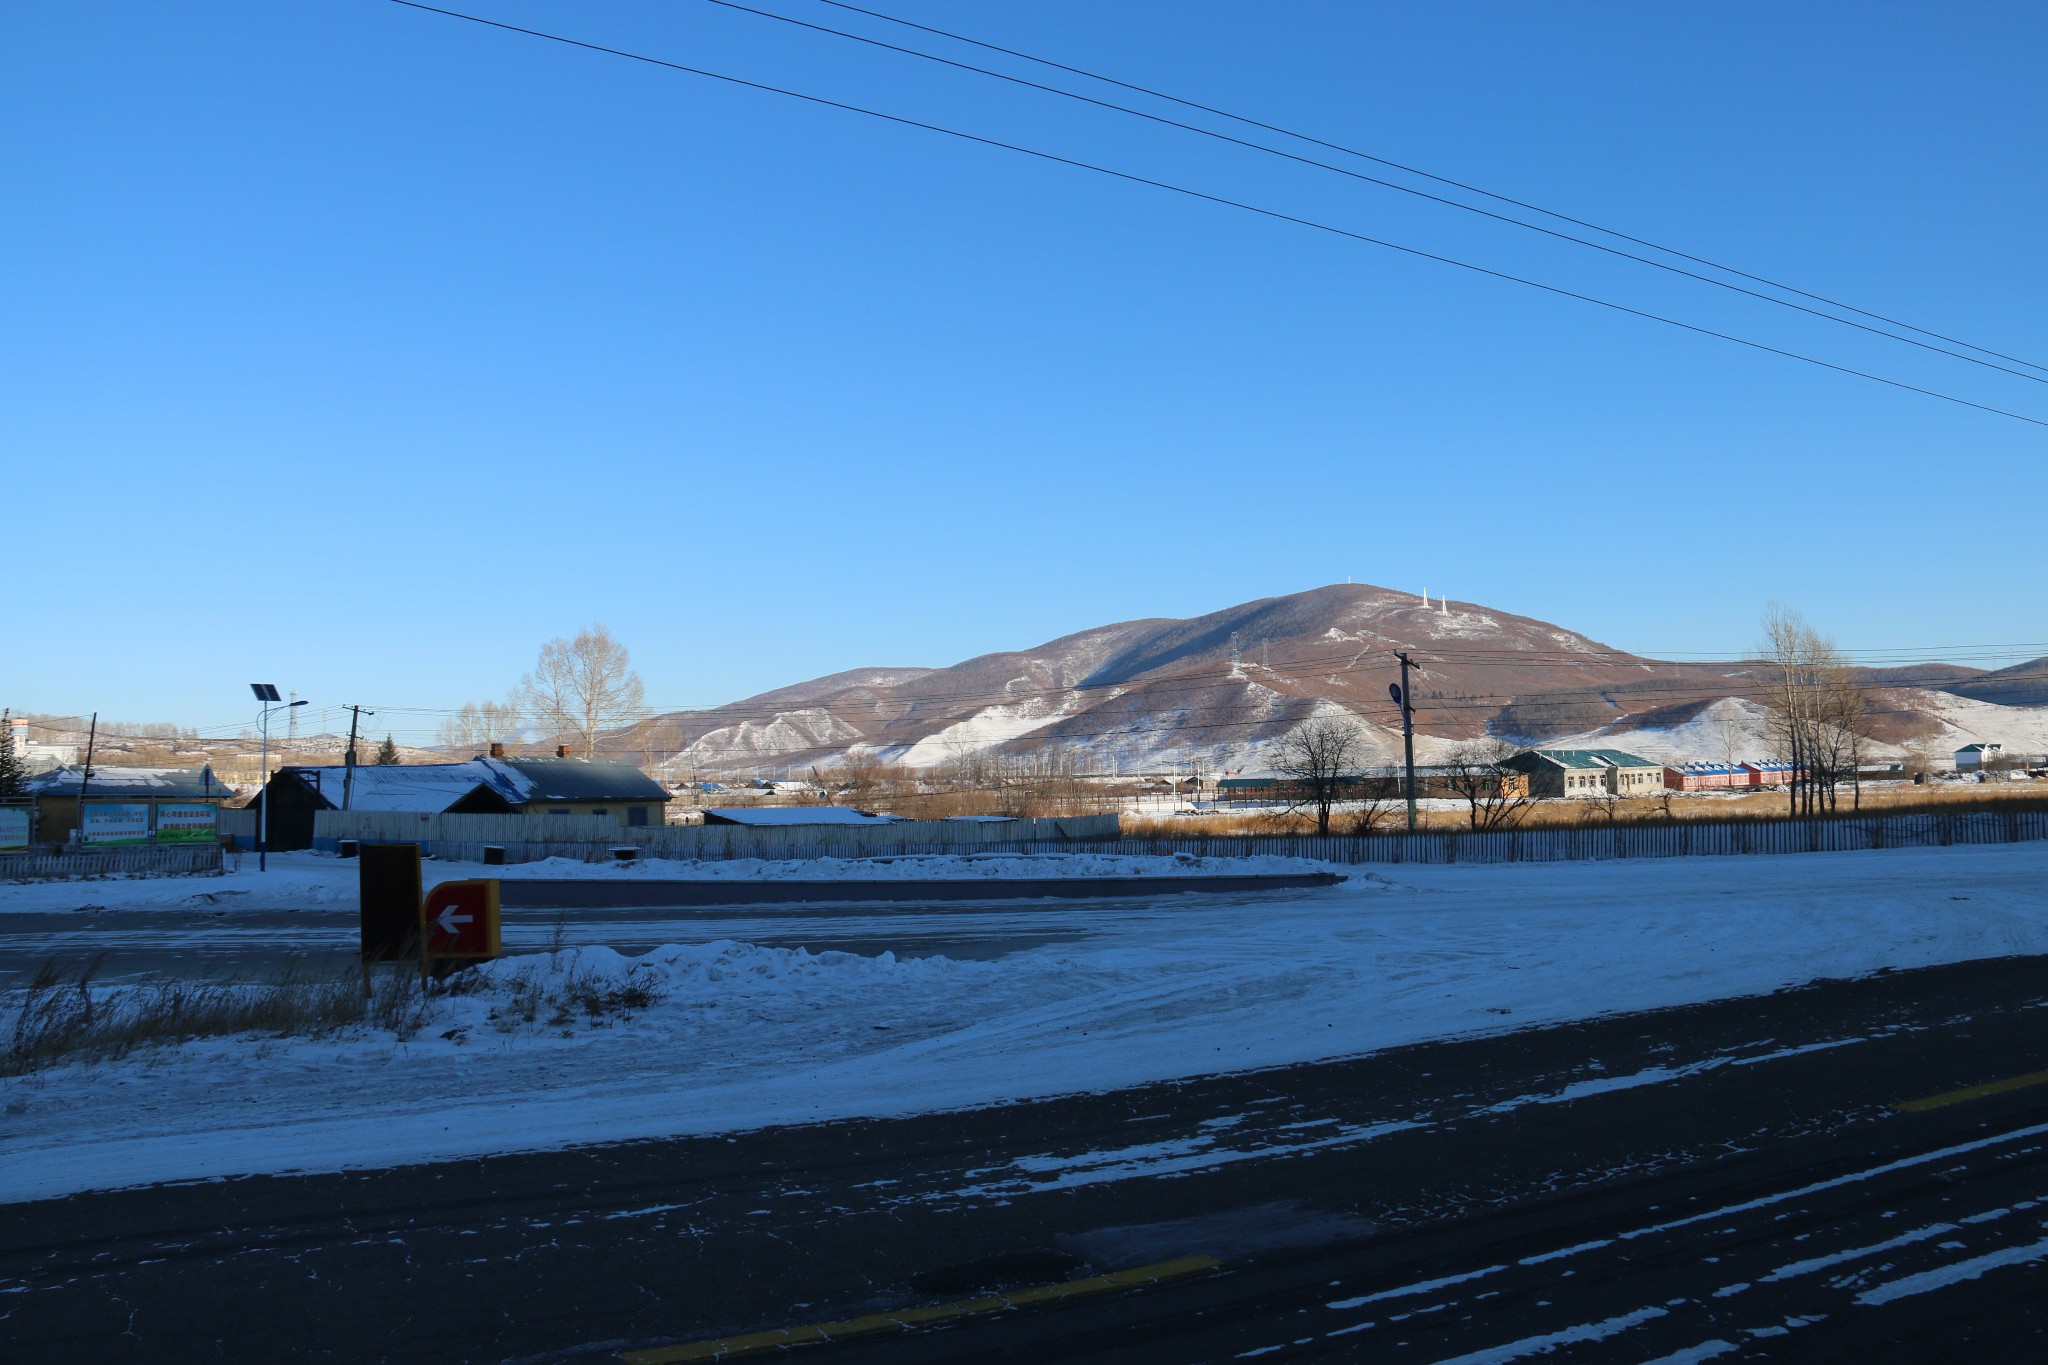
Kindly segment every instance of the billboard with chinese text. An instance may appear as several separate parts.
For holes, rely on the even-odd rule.
[[[99,848],[144,845],[149,842],[150,826],[150,809],[147,803],[105,803],[87,802],[82,813],[81,842],[83,846]]]
[[[208,844],[217,842],[217,807],[210,803],[166,803],[157,805],[155,841],[158,845],[189,844]]]

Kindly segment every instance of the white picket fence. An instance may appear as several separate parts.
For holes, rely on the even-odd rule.
[[[87,851],[13,853],[0,854],[0,882],[13,881],[91,879],[118,876],[220,875],[225,869],[223,850],[218,844],[119,848]]]
[[[632,848],[638,856],[680,860],[754,858],[866,857],[1049,848],[1117,838],[1120,826],[1116,814],[1000,821],[900,821],[879,825],[746,826],[738,825],[627,827],[606,816],[549,816],[320,811],[314,816],[314,849],[332,852],[342,841],[419,843],[424,854],[452,860],[484,862],[487,849],[500,849],[507,864],[555,857],[585,859],[610,857],[613,849]]]

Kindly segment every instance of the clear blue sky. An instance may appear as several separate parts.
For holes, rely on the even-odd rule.
[[[1783,598],[1853,648],[2048,639],[2042,604],[2048,432],[1171,194],[370,0],[159,4],[20,0],[0,17],[0,432],[15,589],[0,695],[12,707],[224,726],[244,719],[256,677],[328,704],[440,707],[504,694],[546,638],[603,619],[630,645],[654,704],[702,705],[859,664],[942,664],[1121,618],[1183,615],[1353,577],[1544,617],[1639,652],[1744,650],[1766,601]],[[2038,5],[1432,5],[1170,0],[874,1],[878,7],[1241,111],[1661,241],[2047,364],[2048,9]],[[2048,387],[1879,341],[1332,176],[688,0],[470,0],[473,11],[1022,142],[1474,260],[2045,418]],[[765,6],[973,58],[973,53],[803,0]]]

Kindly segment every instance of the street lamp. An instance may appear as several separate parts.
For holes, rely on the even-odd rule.
[[[259,871],[267,871],[268,777],[268,717],[275,710],[285,710],[309,704],[306,700],[294,700],[285,704],[277,686],[269,683],[251,683],[252,692],[263,705],[260,718],[262,737],[262,754],[259,778]]]

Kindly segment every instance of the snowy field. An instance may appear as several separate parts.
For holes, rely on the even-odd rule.
[[[214,1040],[0,1082],[0,1202],[145,1182],[450,1159],[469,1155],[986,1104],[1359,1054],[1396,1045],[1774,990],[1808,980],[2048,949],[2048,844],[1798,856],[1363,870],[1339,888],[1251,897],[1176,897],[1143,913],[1106,912],[1085,938],[981,961],[807,952],[725,940],[668,945],[631,960],[596,946],[516,957],[488,967],[471,993],[437,1000],[410,1042],[366,1031],[329,1040]],[[604,1018],[520,1019],[516,1004],[574,981],[588,994],[632,986],[647,1002]],[[253,872],[219,880],[71,885],[107,904],[241,886]],[[354,869],[328,859],[271,871],[309,895],[350,896]],[[496,873],[559,876],[539,863]]]

